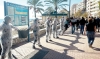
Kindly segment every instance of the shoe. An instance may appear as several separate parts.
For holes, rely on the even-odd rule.
[[[53,40],[48,40],[51,41]]]
[[[34,50],[35,48],[35,46],[33,45]]]
[[[55,38],[54,36],[53,38]]]
[[[89,45],[90,48],[93,48],[92,45]]]
[[[57,38],[59,38],[58,35]]]
[[[46,42],[48,43],[47,39]]]
[[[37,45],[40,47],[42,47],[42,45]]]

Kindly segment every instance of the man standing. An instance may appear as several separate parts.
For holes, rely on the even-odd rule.
[[[82,19],[80,21],[80,32],[82,35],[84,31],[84,27],[86,23],[86,22],[84,17],[82,17]]]
[[[13,59],[12,53],[11,49],[12,50],[13,39],[12,38],[12,28],[18,31],[18,28],[14,27],[11,23],[11,17],[7,16],[4,18],[4,22],[0,27],[0,31],[2,31],[1,42],[1,46],[2,50],[1,55],[1,59],[6,59],[7,56],[9,57],[7,59]]]
[[[46,41],[47,43],[49,39],[50,42],[51,40],[52,42],[51,37],[52,28],[51,19],[48,17],[45,23],[46,27]]]
[[[96,21],[97,25],[97,28],[99,33],[100,27],[100,18],[98,18],[96,19],[97,23]]]
[[[33,24],[28,28],[31,29],[32,27],[33,31],[34,39],[33,48],[35,48],[35,45],[38,40],[38,44],[41,48],[40,40],[39,31],[39,19],[37,18],[35,18]]]
[[[57,18],[54,18],[52,29],[53,31],[53,38],[59,38],[57,35],[57,26],[58,22]]]
[[[79,22],[80,18],[77,18],[76,25],[76,29],[78,32],[79,26]]]
[[[60,20],[60,34],[62,34],[64,29],[64,21],[65,21],[63,16]]]
[[[75,30],[76,19],[73,19],[73,17],[71,17],[71,22],[72,34],[76,31]]]

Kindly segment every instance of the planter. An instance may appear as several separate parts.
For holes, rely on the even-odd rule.
[[[19,30],[18,33],[19,38],[27,38],[28,34],[28,30]]]

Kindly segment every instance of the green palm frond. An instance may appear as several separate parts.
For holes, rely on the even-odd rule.
[[[63,8],[63,10],[68,11],[66,8]]]
[[[58,3],[67,2],[67,0],[59,0]]]
[[[62,2],[67,2],[67,0],[45,0],[46,3],[47,1],[48,6],[52,4],[55,8],[57,6],[58,7],[62,5],[62,6],[66,6],[64,5],[68,6],[68,4]]]
[[[26,2],[30,5],[34,5],[34,6],[41,0],[29,0]]]
[[[39,11],[44,11],[44,9],[42,8],[35,8]]]
[[[52,7],[48,7],[45,11],[49,13],[49,14],[54,11],[54,8]]]
[[[36,13],[39,12],[41,13],[41,11],[44,11],[43,8],[40,7],[43,7],[42,1],[40,0],[27,0],[27,3],[32,6],[34,10],[33,10],[36,18]]]
[[[44,7],[43,2],[41,1],[37,3],[36,6]]]

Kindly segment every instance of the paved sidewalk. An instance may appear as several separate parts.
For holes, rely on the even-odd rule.
[[[46,59],[100,59],[99,55],[100,57],[100,33],[96,33],[96,37],[95,41],[93,45],[94,48],[92,49],[88,47],[87,38],[85,35],[80,35],[79,31],[76,31],[75,34],[69,34],[71,33],[70,29],[71,31],[70,27],[63,36],[58,36],[61,38],[57,39],[53,39],[52,37],[53,42],[47,43],[45,41],[45,37],[46,36],[42,37],[41,42],[43,46],[42,50],[43,49],[44,50],[48,49],[49,51],[49,53],[43,58]]]
[[[54,40],[53,35],[51,39],[54,41],[47,43],[46,42],[46,38],[45,36],[41,37],[41,43],[43,47],[38,47],[40,46],[36,45],[36,50],[44,50],[45,51],[49,51],[44,57],[43,59],[100,59],[100,33],[98,33],[96,34],[96,38],[94,43],[93,46],[94,48],[92,49],[88,47],[87,38],[85,35],[80,35],[78,30],[77,32],[76,30],[75,34],[71,34],[71,33],[70,29],[71,31],[70,27],[63,36],[58,36],[60,37],[59,39],[55,39]],[[28,42],[30,43],[27,43],[18,47],[14,49],[13,49],[12,53],[13,51],[13,55],[14,55],[19,59],[23,59],[27,57],[25,56],[29,57],[31,57],[27,55],[30,55],[31,52],[31,56],[33,53],[33,57],[35,52],[32,51],[35,51],[35,49],[32,48],[33,43],[32,42]]]

